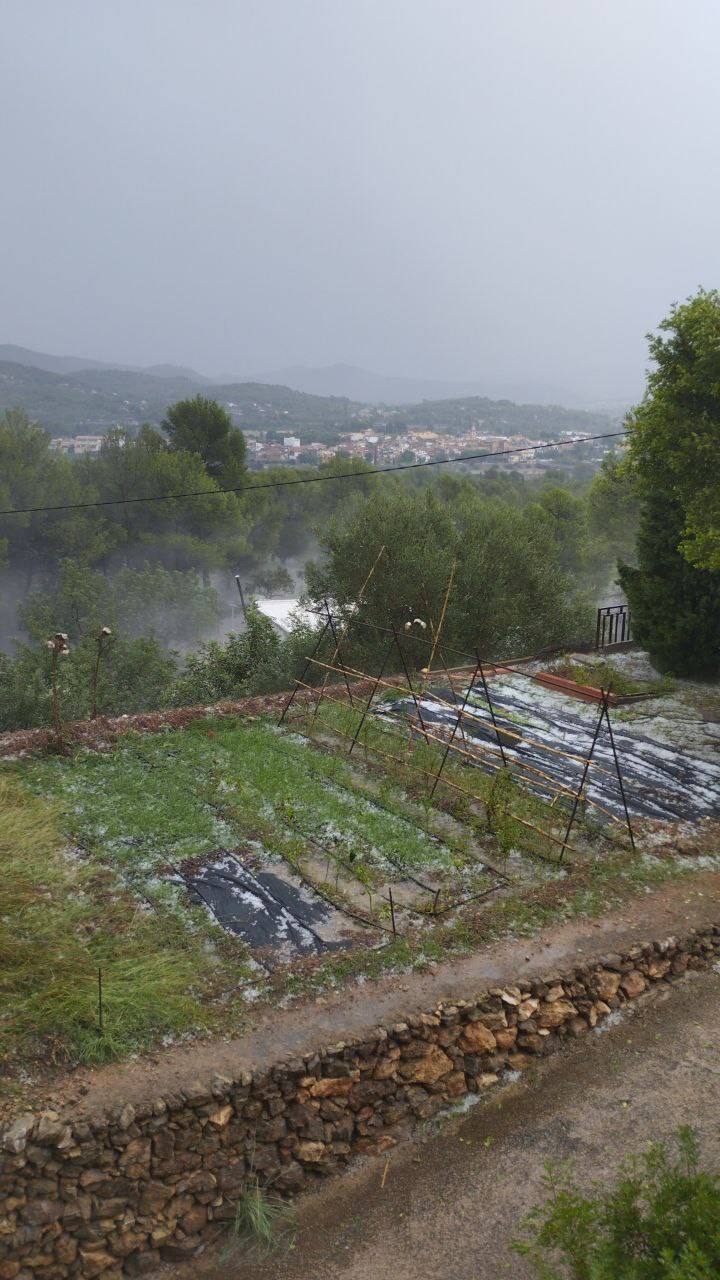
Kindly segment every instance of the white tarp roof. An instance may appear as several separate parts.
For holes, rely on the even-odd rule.
[[[288,598],[276,598],[258,599],[256,603],[259,611],[283,631],[288,632],[292,629],[294,619],[298,618],[304,622],[312,623],[317,621],[316,616],[306,610],[300,608],[298,598],[294,597]]]

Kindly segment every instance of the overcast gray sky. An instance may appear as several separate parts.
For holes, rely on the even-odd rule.
[[[445,378],[498,378],[565,388],[594,400],[638,395],[644,381],[646,330],[699,284],[720,284],[720,5],[708,0],[0,0],[0,106],[2,110],[0,339],[55,352],[137,363],[182,362],[212,373],[250,373],[289,364],[357,363],[386,373]]]

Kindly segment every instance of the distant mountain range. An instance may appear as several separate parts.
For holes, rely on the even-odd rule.
[[[336,364],[317,368],[294,366],[266,371],[255,376],[256,380],[265,383],[281,383],[301,391],[322,395],[346,396],[354,400],[367,403],[400,406],[413,404],[425,400],[434,401],[472,397],[507,399],[517,402],[530,401],[551,404],[563,403],[565,398],[559,389],[537,383],[507,382],[497,379],[455,381],[382,375],[350,364]]]
[[[163,378],[174,378],[181,377],[197,383],[211,383],[213,379],[205,377],[192,369],[170,364],[160,364],[148,367],[127,365],[73,356],[58,356],[40,352],[12,344],[0,344],[0,362],[8,362],[27,366],[58,374],[73,373],[91,370],[119,370],[131,372],[140,372]]]
[[[386,405],[398,430],[404,424],[425,425],[437,430],[460,431],[479,421],[490,431],[539,437],[558,430],[595,431],[606,429],[610,419],[603,413],[561,408],[555,404],[516,404],[507,397],[491,400],[479,384],[387,377],[345,364],[316,369],[296,368],[274,370],[250,379],[212,379],[190,368],[166,364],[140,368],[69,356],[56,356],[5,343],[0,346],[0,412],[18,406],[56,434],[99,433],[116,424],[132,428],[143,422],[160,423],[169,403],[203,392],[231,405],[235,422],[247,429],[281,429],[305,439],[326,439],[336,433],[387,421]]]
[[[234,421],[248,429],[281,429],[308,439],[317,434],[351,430],[364,406],[343,397],[319,396],[298,392],[286,386],[270,386],[248,381],[218,383],[190,370],[167,364],[140,369],[82,361],[80,357],[58,357],[8,345],[0,347],[0,412],[19,407],[51,431],[61,435],[102,433],[115,424],[132,429],[145,422],[160,423],[169,404],[202,392],[232,406]]]

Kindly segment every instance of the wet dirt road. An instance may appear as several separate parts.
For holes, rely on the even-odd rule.
[[[715,1047],[720,1040],[720,975],[711,972],[661,990],[604,1034],[592,1033],[541,1065],[535,1079],[504,1087],[492,1100],[395,1150],[388,1164],[383,1156],[298,1201],[296,1244],[290,1253],[260,1261],[214,1249],[212,1256],[163,1274],[181,1280],[252,1280],[388,1280],[488,1280],[495,1277],[529,1280],[532,1274],[508,1246],[524,1214],[542,1195],[543,1166],[547,1159],[572,1159],[581,1183],[612,1176],[623,1157],[689,1122],[697,1128],[706,1157],[720,1165],[720,1064]]]

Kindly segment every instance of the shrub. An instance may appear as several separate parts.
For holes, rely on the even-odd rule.
[[[314,634],[311,628],[299,625],[287,638],[281,638],[269,620],[253,604],[247,608],[245,631],[238,634],[230,634],[224,642],[212,641],[201,646],[187,656],[185,670],[177,681],[174,698],[175,704],[210,703],[220,699],[232,699],[290,688],[295,674],[299,674],[305,664],[305,657],[313,648]]]
[[[692,1129],[681,1128],[674,1149],[663,1143],[654,1144],[643,1156],[626,1163],[615,1186],[608,1191],[596,1187],[587,1195],[580,1194],[567,1170],[549,1168],[546,1179],[548,1199],[531,1213],[525,1224],[529,1238],[515,1243],[515,1250],[532,1261],[541,1280],[716,1280],[720,1272],[720,1176],[700,1169],[698,1144]]]
[[[176,671],[175,655],[165,649],[152,637],[131,638],[122,634],[113,634],[107,646],[100,665],[98,683],[98,712],[105,716],[155,709],[168,705],[172,681]],[[19,645],[14,658],[0,653],[0,731],[49,725],[51,719],[50,690],[50,653],[44,645]],[[92,705],[92,680],[97,654],[96,637],[88,635],[71,648],[58,673],[59,701],[62,718],[67,721],[89,717]]]

